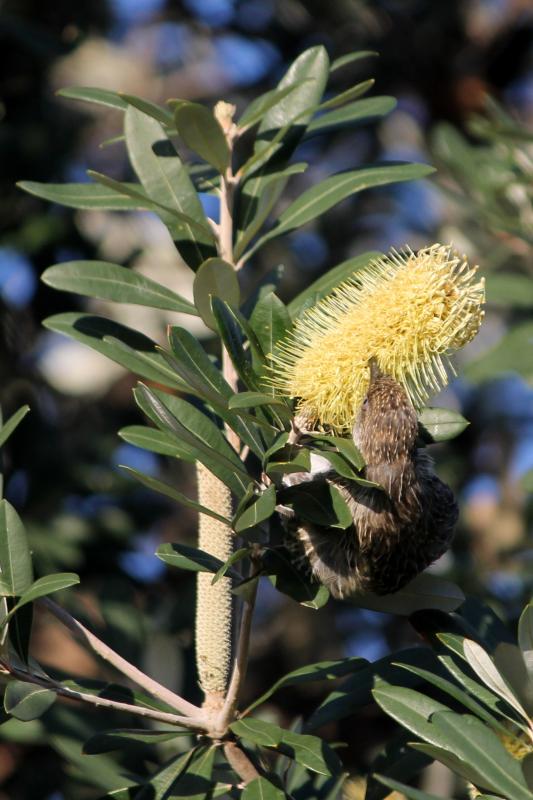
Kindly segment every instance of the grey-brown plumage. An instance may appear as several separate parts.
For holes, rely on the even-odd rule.
[[[368,393],[354,425],[353,434],[354,440],[365,460],[365,478],[382,486],[383,490],[368,488],[338,477],[326,476],[322,479],[334,483],[340,490],[352,511],[354,524],[345,531],[322,527],[306,522],[297,524],[297,533],[314,576],[329,589],[333,596],[340,598],[358,592],[391,593],[400,589],[445,552],[450,545],[458,515],[458,509],[451,489],[435,475],[431,458],[416,446],[418,427],[416,414],[403,388],[371,364],[371,381]]]

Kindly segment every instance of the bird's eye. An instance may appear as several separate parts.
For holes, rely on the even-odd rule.
[[[368,404],[368,397],[365,397],[365,398],[362,405],[364,406],[362,407],[366,407]]]

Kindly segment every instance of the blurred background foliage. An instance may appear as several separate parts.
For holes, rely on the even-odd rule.
[[[45,4],[30,0],[4,0],[0,7],[0,42],[3,65],[0,75],[0,401],[6,417],[26,402],[33,409],[5,449],[6,495],[26,520],[38,573],[76,570],[83,585],[67,599],[116,649],[161,680],[195,698],[192,653],[194,578],[169,572],[152,553],[161,540],[195,541],[196,516],[133,483],[117,471],[120,462],[172,481],[190,496],[194,491],[192,471],[119,441],[116,430],[141,421],[130,396],[134,378],[102,356],[40,327],[41,318],[78,307],[117,316],[161,340],[172,314],[125,306],[113,306],[52,291],[38,281],[43,269],[61,261],[96,258],[128,265],[190,298],[193,274],[180,262],[165,228],[149,213],[83,212],[48,204],[15,189],[15,180],[84,181],[88,167],[123,181],[131,178],[123,145],[110,141],[120,133],[120,115],[111,109],[72,103],[54,93],[71,85],[99,86],[162,101],[171,96],[213,104],[221,98],[243,107],[253,96],[273,86],[290,61],[306,47],[324,43],[333,59],[357,49],[378,50],[380,58],[358,61],[339,71],[335,91],[374,75],[376,94],[397,97],[396,110],[370,127],[311,138],[301,150],[311,167],[291,183],[298,193],[331,172],[378,159],[430,161],[440,169],[430,180],[404,183],[355,196],[297,233],[270,242],[255,259],[255,279],[283,265],[280,295],[286,301],[331,266],[365,251],[451,241],[486,273],[489,305],[481,335],[459,356],[458,377],[437,401],[460,411],[473,423],[457,441],[433,448],[440,472],[461,498],[461,523],[454,547],[434,568],[487,602],[513,626],[532,586],[533,460],[533,258],[533,139],[533,13],[528,0],[329,0],[173,0],[83,0]],[[395,618],[333,602],[316,613],[295,604],[263,586],[255,622],[249,692],[255,697],[280,675],[307,662],[353,654],[374,660],[417,639],[411,627]],[[85,739],[95,726],[110,727],[110,719],[58,705],[50,713],[45,737],[41,720],[22,726],[12,719],[0,728],[0,798],[91,798],[103,793],[92,781],[90,758],[72,754],[72,736]],[[360,777],[395,727],[374,705],[325,731],[327,738],[348,741],[342,758],[353,777],[346,790],[351,800],[364,796]],[[37,659],[72,674],[101,677],[104,671],[47,618],[35,627],[34,648]],[[324,688],[306,685],[277,693],[267,712],[283,725],[314,708]],[[438,764],[423,776],[426,790],[453,791],[450,775]],[[209,346],[209,331],[190,316],[185,324]],[[60,753],[70,754],[67,770]]]

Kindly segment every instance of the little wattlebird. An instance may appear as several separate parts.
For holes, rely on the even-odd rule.
[[[367,487],[328,473],[318,479],[336,485],[352,512],[353,524],[343,532],[336,528],[325,528],[306,521],[294,520],[290,526],[300,542],[314,577],[328,588],[334,597],[342,598],[355,593],[370,592],[385,594],[396,592],[443,554],[450,545],[458,515],[458,509],[452,490],[436,476],[430,456],[416,446],[418,431],[417,415],[406,393],[400,384],[380,371],[372,358],[370,365],[370,386],[353,427],[353,438],[365,461],[364,477],[382,488]]]

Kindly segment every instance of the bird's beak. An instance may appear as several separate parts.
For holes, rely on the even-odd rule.
[[[370,377],[370,386],[382,375],[382,373],[378,365],[375,357],[369,358]]]

